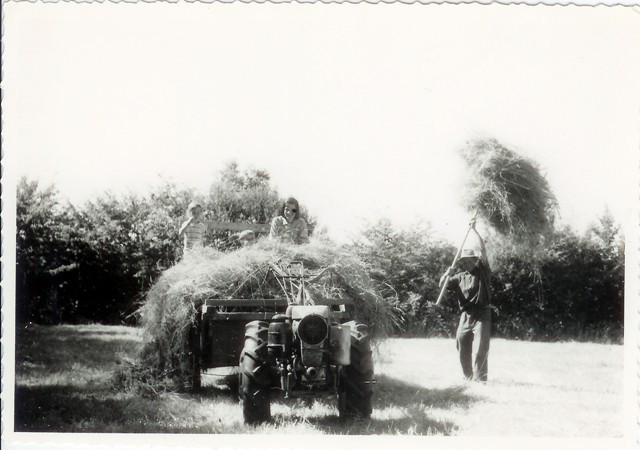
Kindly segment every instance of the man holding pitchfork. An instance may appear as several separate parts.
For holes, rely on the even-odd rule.
[[[488,357],[490,337],[491,319],[490,303],[491,299],[490,280],[491,272],[486,253],[484,242],[475,229],[475,218],[471,221],[469,230],[474,232],[479,242],[479,248],[472,248],[468,246],[463,246],[453,264],[440,279],[440,285],[454,293],[457,299],[461,313],[460,320],[456,335],[456,342],[463,373],[466,379],[477,381],[486,382],[488,373]]]

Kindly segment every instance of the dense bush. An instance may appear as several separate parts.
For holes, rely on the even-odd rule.
[[[494,334],[508,338],[546,340],[576,339],[620,342],[623,334],[624,284],[624,240],[619,228],[608,213],[583,236],[568,228],[555,231],[533,259],[518,251],[517,247],[494,238],[488,250],[492,265],[492,302]],[[458,311],[454,299],[447,296],[440,307],[433,307],[439,292],[437,285],[440,277],[453,258],[455,250],[451,245],[439,239],[425,226],[417,226],[410,230],[396,230],[388,220],[382,220],[368,227],[354,245],[369,265],[372,277],[378,281],[387,299],[401,311],[404,322],[395,332],[402,335],[439,336],[453,336],[457,325]]]
[[[621,232],[606,213],[583,237],[567,228],[555,232],[536,265],[513,254],[503,253],[497,256],[492,280],[495,330],[498,335],[523,339],[539,339],[550,340],[571,338],[576,339],[622,341],[624,314],[624,242]]]
[[[162,270],[173,263],[177,244],[176,223],[191,195],[189,191],[179,189],[171,184],[165,184],[147,198],[131,194],[121,197],[106,194],[80,208],[61,204],[53,187],[40,188],[37,183],[22,179],[18,185],[17,218],[17,299],[17,319],[22,322],[29,320],[42,323],[52,323],[85,321],[111,323],[120,323],[135,309],[135,302]]]
[[[389,220],[383,219],[365,228],[360,239],[354,241],[353,246],[370,268],[370,276],[379,283],[379,288],[388,300],[400,311],[403,318],[403,324],[395,330],[399,334],[428,336],[439,335],[450,335],[456,329],[450,325],[456,310],[448,303],[441,308],[435,309],[433,305],[439,294],[438,282],[441,274],[453,259],[456,249],[435,234],[428,225],[420,224],[408,230],[399,230],[393,227]]]
[[[194,191],[167,183],[148,196],[130,194],[118,197],[106,194],[78,208],[60,201],[55,189],[22,179],[18,186],[17,211],[17,293],[17,318],[19,322],[34,321],[40,323],[80,322],[120,323],[131,317],[143,295],[163,270],[173,265],[179,257],[177,231],[188,203],[194,196]],[[492,262],[493,322],[495,335],[520,339],[572,339],[620,341],[623,333],[624,285],[624,241],[621,231],[609,214],[604,214],[583,236],[568,228],[556,230],[547,240],[533,262],[507,243],[491,238],[488,250]],[[364,263],[377,288],[403,319],[395,330],[395,334],[409,336],[453,336],[457,321],[457,307],[453,299],[446,299],[441,307],[435,307],[440,276],[451,262],[456,249],[437,235],[425,224],[405,230],[397,229],[386,219],[369,225],[351,247]],[[282,200],[271,187],[268,174],[260,171],[241,171],[232,163],[221,174],[208,195],[200,196],[210,219],[267,223]],[[228,236],[214,233],[208,237],[211,244],[223,250]],[[316,223],[305,211],[311,230]]]
[[[17,297],[16,314],[19,321],[33,320],[44,323],[55,322],[66,319],[72,315],[72,302],[63,300],[68,297],[67,289],[72,288],[67,282],[68,273],[77,270],[70,243],[76,239],[73,226],[75,211],[72,207],[65,208],[60,203],[57,192],[54,187],[40,188],[37,182],[31,182],[21,179],[17,187],[16,281],[17,289]]]
[[[163,270],[171,266],[179,259],[181,246],[177,234],[188,204],[194,197],[207,207],[207,219],[223,221],[243,221],[268,224],[282,200],[270,185],[269,174],[255,170],[240,172],[233,162],[220,173],[220,180],[213,182],[209,195],[199,195],[191,189],[165,182],[146,197],[131,193],[119,196],[106,193],[78,208],[61,202],[54,187],[42,187],[35,182],[22,179],[17,187],[17,318],[18,322],[33,321],[40,323],[81,322],[122,323],[131,320],[144,294]],[[207,244],[224,248],[229,241],[229,233],[207,233]],[[304,211],[312,229],[314,222]]]

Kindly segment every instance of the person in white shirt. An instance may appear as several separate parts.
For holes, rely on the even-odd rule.
[[[202,208],[200,204],[194,201],[189,204],[187,211],[188,220],[185,221],[180,228],[178,234],[179,237],[183,238],[184,246],[184,253],[186,254],[194,248],[202,248],[204,245],[204,237],[206,230],[206,225],[202,220]]]

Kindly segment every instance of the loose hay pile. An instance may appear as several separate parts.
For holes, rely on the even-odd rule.
[[[508,238],[515,244],[532,247],[543,236],[552,229],[557,209],[557,202],[546,179],[536,163],[506,148],[494,139],[472,141],[461,152],[470,169],[465,194],[465,205],[470,211],[474,211],[499,233]]]
[[[355,318],[371,326],[374,336],[384,336],[390,331],[395,319],[391,308],[380,295],[369,276],[365,264],[353,253],[326,240],[312,239],[308,245],[294,245],[263,239],[254,244],[229,253],[222,253],[208,249],[190,256],[164,272],[148,293],[144,304],[140,310],[145,338],[141,362],[159,376],[177,378],[183,377],[189,374],[188,334],[195,317],[196,309],[207,299],[252,298],[256,299],[283,298],[283,293],[279,284],[268,271],[270,262],[278,262],[281,266],[293,261],[302,261],[307,269],[317,269],[329,267],[316,281],[306,287],[312,298],[351,298],[356,303]]]

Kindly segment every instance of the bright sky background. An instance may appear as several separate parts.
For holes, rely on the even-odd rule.
[[[58,187],[63,197],[78,204],[103,192],[148,191],[163,177],[205,191],[225,162],[235,158],[242,166],[268,169],[281,195],[295,195],[338,240],[354,234],[365,221],[388,215],[400,227],[425,219],[452,241],[462,237],[468,220],[459,198],[464,170],[456,150],[474,135],[495,137],[541,163],[559,200],[563,219],[581,230],[608,207],[619,221],[629,221],[638,197],[638,166],[640,98],[640,14],[629,8],[378,5],[106,4],[101,5],[6,3],[4,13],[3,124],[5,169]]]

